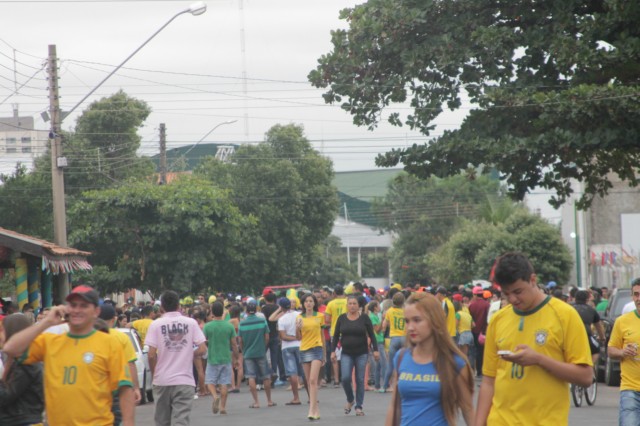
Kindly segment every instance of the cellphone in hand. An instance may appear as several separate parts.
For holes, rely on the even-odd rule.
[[[512,355],[513,353],[512,351],[506,350],[500,350],[496,353],[501,356],[508,355]]]

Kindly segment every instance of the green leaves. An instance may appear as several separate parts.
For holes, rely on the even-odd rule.
[[[302,127],[295,125],[276,125],[266,133],[264,142],[256,146],[243,146],[233,155],[232,164],[222,164],[212,159],[203,163],[196,173],[229,190],[231,198],[243,214],[254,217],[258,225],[252,238],[259,250],[252,266],[256,281],[274,284],[306,280],[313,271],[317,245],[323,242],[329,235],[338,210],[337,190],[331,184],[333,174],[332,163],[314,150],[306,138]]]
[[[404,165],[407,171],[422,177],[454,175],[471,166],[497,168],[514,198],[521,199],[533,188],[540,187],[556,192],[551,204],[558,207],[572,194],[571,179],[583,182],[585,191],[578,204],[587,208],[595,195],[604,195],[611,186],[609,173],[614,173],[635,187],[640,161],[638,106],[640,65],[640,6],[625,1],[585,2],[579,0],[527,2],[491,2],[487,0],[393,1],[373,0],[343,12],[341,16],[349,22],[349,30],[333,32],[333,51],[321,57],[317,68],[308,75],[313,86],[327,89],[324,98],[327,103],[339,102],[353,117],[354,123],[373,129],[381,119],[396,125],[406,125],[427,135],[433,130],[433,122],[445,108],[456,109],[461,107],[463,90],[477,109],[472,110],[458,130],[447,132],[421,146],[392,151],[376,159],[379,166]],[[404,115],[394,112],[386,114],[387,107],[408,102],[411,110]]]
[[[183,177],[169,185],[158,185],[146,182],[133,182],[123,187],[85,193],[83,200],[75,204],[68,214],[74,226],[70,238],[73,244],[93,252],[92,262],[98,265],[90,278],[101,289],[110,290],[134,287],[159,292],[167,288],[185,291],[196,291],[224,283],[224,289],[242,289],[249,276],[245,271],[244,260],[253,249],[249,238],[256,226],[255,220],[240,213],[230,200],[228,192],[216,188],[206,181],[189,177]]]

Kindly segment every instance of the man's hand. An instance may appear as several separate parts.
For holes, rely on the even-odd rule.
[[[141,393],[139,388],[135,388],[137,389],[134,389],[134,401],[136,405],[140,404],[142,398],[141,397]]]
[[[42,322],[46,323],[47,327],[59,325],[66,322],[65,316],[67,315],[67,310],[66,306],[62,305],[58,305],[51,308],[42,321]]]
[[[631,358],[636,356],[638,352],[637,345],[635,344],[629,343],[623,348],[622,352],[622,356],[626,358]]]
[[[504,360],[525,366],[536,365],[540,364],[540,354],[527,345],[520,344],[516,346],[514,352],[509,355],[500,355]]]
[[[380,357],[380,355],[378,351],[374,351],[373,354],[374,359],[376,362],[379,361]]]
[[[332,362],[336,361],[337,359],[336,353],[334,352],[332,352],[330,357]]]

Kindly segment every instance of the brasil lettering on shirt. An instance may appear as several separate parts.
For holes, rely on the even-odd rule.
[[[439,376],[436,374],[415,374],[406,372],[402,372],[400,375],[399,380],[403,381],[422,382],[439,382]]]

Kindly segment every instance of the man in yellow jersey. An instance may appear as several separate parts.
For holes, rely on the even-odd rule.
[[[446,317],[446,323],[448,332],[451,337],[455,341],[457,332],[456,327],[455,308],[451,300],[447,296],[447,289],[441,286],[436,289],[436,297],[442,304]]]
[[[140,337],[141,341],[141,345],[144,345],[145,340],[148,329],[151,324],[156,317],[157,308],[156,307],[157,305],[152,306],[148,305],[142,308],[142,314],[143,318],[132,322],[127,325],[128,328],[132,328],[136,330]]]
[[[119,391],[120,404],[122,413],[122,425],[128,426],[134,424],[134,399],[130,375],[121,345],[112,335],[94,331],[93,325],[100,311],[98,293],[89,286],[82,285],[74,288],[67,298],[68,305],[53,307],[42,321],[12,336],[4,347],[4,351],[14,357],[20,357],[21,362],[28,364],[44,362],[45,408],[49,425],[102,426],[113,425],[114,417],[111,412],[113,392]],[[65,321],[68,315],[69,333],[63,334],[42,333],[49,327],[58,325]]]
[[[640,343],[640,278],[636,278],[632,283],[632,298],[636,309],[622,315],[616,319],[608,345],[608,357],[621,360],[621,376],[619,416],[619,426],[635,426],[640,425],[640,354],[638,350]]]
[[[403,293],[399,291],[392,296],[392,306],[386,311],[382,325],[382,331],[389,327],[389,331],[390,343],[389,348],[388,367],[385,372],[384,382],[380,392],[385,392],[389,389],[391,376],[393,372],[394,368],[390,368],[393,364],[393,359],[397,351],[403,347],[405,342],[405,328],[404,307],[405,297]]]
[[[576,310],[568,304],[544,294],[538,287],[532,265],[524,255],[519,253],[506,253],[497,260],[495,268],[495,280],[502,288],[503,293],[512,305],[496,313],[488,326],[485,343],[483,371],[483,378],[477,405],[476,426],[491,425],[568,425],[569,406],[568,382],[587,387],[591,384],[593,375],[591,356],[584,326]]]
[[[330,326],[330,336],[332,339],[335,328],[335,326],[339,316],[346,312],[347,300],[344,293],[344,289],[341,285],[337,285],[334,289],[334,298],[327,304],[325,312],[325,323]],[[338,362],[336,358],[332,358],[332,363],[334,383],[334,387],[339,387],[340,379],[338,366]]]

